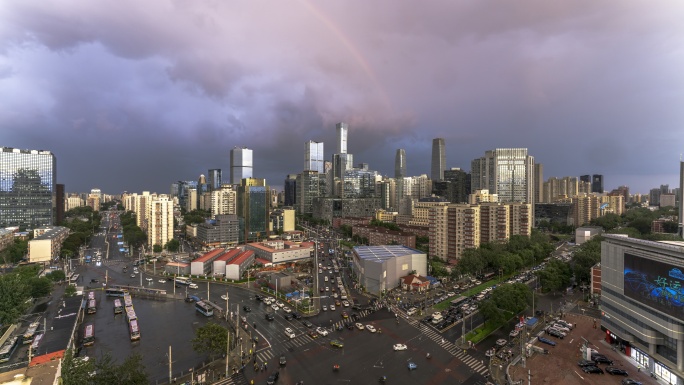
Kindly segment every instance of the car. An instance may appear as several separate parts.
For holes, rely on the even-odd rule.
[[[542,343],[547,344],[552,346],[556,346],[556,342],[543,337],[538,337],[538,340]]]
[[[364,328],[365,328],[363,324],[359,323],[356,323],[355,326],[360,330],[364,330]]]
[[[348,301],[344,300],[343,302],[342,300],[342,305],[345,307],[349,307],[350,305]]]
[[[596,364],[601,363],[609,365],[613,365],[613,361],[603,356],[595,356],[591,358]]]
[[[414,307],[412,307],[407,310],[406,314],[410,316],[416,313],[417,313],[418,309]]]
[[[375,333],[376,331],[375,327],[371,325],[366,325],[366,329],[372,333]]]
[[[558,338],[563,339],[565,335],[566,334],[554,328],[547,328],[546,333],[550,335]]]
[[[250,306],[244,305],[243,308],[244,311],[247,312],[251,312],[251,310]]]
[[[271,307],[274,311],[276,311],[280,309],[276,304],[272,304]]]
[[[341,302],[339,300],[335,300],[335,306],[341,306]]]
[[[348,314],[344,311],[342,312],[341,313],[341,317],[346,319],[347,317],[348,319]]]
[[[305,327],[310,328],[312,328],[314,325],[310,322],[306,320],[303,320],[302,323]]]
[[[326,285],[325,289],[326,293],[328,291],[330,291],[330,287],[327,287]]]
[[[569,328],[568,328],[562,324],[556,323],[555,322],[552,326],[552,327],[561,331],[562,332],[566,333],[566,334],[570,331]]]
[[[330,304],[332,305],[330,305],[330,310],[333,311],[337,310],[336,309],[335,305]]]
[[[354,329],[354,324],[350,322],[348,323],[346,323],[346,325],[347,329],[352,330]]]
[[[325,329],[321,327],[318,327],[316,330],[316,332],[322,336],[327,336],[329,334],[328,330]]]
[[[456,295],[455,292],[449,292],[448,291],[447,296],[452,297]]]
[[[320,287],[319,291],[322,292],[324,292],[326,290],[322,287]]]
[[[286,365],[286,359],[284,355],[281,355],[279,358],[279,364],[282,366]]]
[[[496,342],[496,346],[498,347],[502,347],[506,345],[508,341],[505,339],[498,339]]]
[[[282,301],[278,300],[277,302],[276,300],[276,304],[277,306],[282,308],[283,306],[284,308],[284,303]]]
[[[149,277],[145,279],[147,280],[146,281],[150,282],[151,284],[153,280],[154,279]]]
[[[322,311],[326,311],[328,310],[327,305],[322,305]]]
[[[296,337],[295,333],[292,329],[288,327],[289,328],[285,328],[285,334],[291,339]]]
[[[582,371],[586,372],[584,373],[600,374],[604,374],[604,371],[596,366],[584,366],[586,367],[582,367]]]
[[[297,319],[301,319],[303,317],[298,313],[293,311],[291,314],[293,317],[293,318]]]
[[[520,331],[517,329],[515,329],[513,330],[509,333],[510,338],[511,337],[516,337],[518,336]]]
[[[293,319],[293,317],[291,313],[285,313],[284,316],[285,319],[289,321]]]
[[[272,313],[268,313],[265,315],[265,319],[269,321],[273,321],[275,317],[274,316]]]
[[[344,345],[341,341],[337,340],[332,340],[331,342],[330,340],[330,345],[334,347],[341,348],[345,347],[344,346]]]
[[[393,350],[396,351],[407,350],[407,346],[404,344],[394,344],[393,346]]]
[[[224,294],[219,297],[224,301],[226,301],[228,298],[226,294]]]
[[[135,278],[137,276],[135,274],[131,274],[130,276],[131,278]]]
[[[589,360],[583,360],[585,359],[578,361],[578,366],[582,367],[589,366],[595,366],[595,364],[594,362]]]
[[[418,369],[417,368],[417,364],[411,361],[412,362],[408,362],[407,366],[409,371],[414,370]]]
[[[164,283],[167,281],[163,279],[159,279],[158,282],[159,283]]]
[[[283,311],[287,313],[291,313],[292,311],[289,307],[285,306],[282,309]]]
[[[617,375],[628,376],[628,372],[622,369],[610,366],[604,369],[605,371],[606,372],[612,375]]]
[[[276,371],[267,378],[267,385],[274,385],[277,380],[278,380],[279,376],[279,372],[277,371]]]
[[[320,335],[313,330],[312,330],[308,332],[308,335],[313,339],[317,339],[319,336]]]
[[[630,378],[626,378],[621,381],[621,384],[624,385],[643,385],[642,382]]]

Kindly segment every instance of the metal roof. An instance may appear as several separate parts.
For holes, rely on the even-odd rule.
[[[418,250],[401,245],[386,245],[384,246],[358,246],[354,247],[354,252],[358,255],[360,259],[378,262],[383,262],[387,260],[412,254],[425,254]]]

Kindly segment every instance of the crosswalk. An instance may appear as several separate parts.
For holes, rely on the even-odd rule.
[[[431,339],[455,357],[464,363],[474,371],[484,376],[488,374],[488,369],[484,362],[469,355],[462,349],[454,344],[444,339],[442,335],[431,328],[424,325],[420,322],[412,318],[408,317],[404,314],[403,318],[407,320],[410,325],[418,329],[425,336]]]

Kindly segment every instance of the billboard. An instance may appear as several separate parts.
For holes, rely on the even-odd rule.
[[[678,319],[684,320],[684,267],[672,265],[625,253],[624,258],[624,295],[645,305],[662,312]]]

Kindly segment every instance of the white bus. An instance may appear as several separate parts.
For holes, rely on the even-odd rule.
[[[175,280],[175,284],[180,285],[184,285],[188,286],[192,283],[190,279],[189,278],[181,277],[175,277],[174,282]]]

